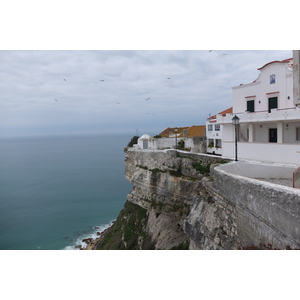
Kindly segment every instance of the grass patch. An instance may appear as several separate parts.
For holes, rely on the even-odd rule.
[[[201,163],[197,162],[193,162],[192,165],[194,168],[202,174],[206,176],[208,176],[210,173],[210,168],[211,164],[203,165]]]
[[[134,250],[139,249],[138,241],[141,236],[145,240],[147,237],[144,227],[147,217],[147,210],[137,205],[131,203],[127,201],[114,224],[105,232],[101,241],[97,247],[97,250]],[[125,242],[122,241],[122,236]]]
[[[153,173],[160,173],[158,172],[162,173],[166,173],[168,171],[161,170],[157,168],[152,169],[148,170],[151,171]]]
[[[171,248],[170,250],[189,250],[189,241],[185,241],[187,242],[184,242],[178,245]]]

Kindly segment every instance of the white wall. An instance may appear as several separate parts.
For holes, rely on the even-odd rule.
[[[282,163],[300,165],[300,143],[295,145],[291,144],[264,143],[247,143],[239,142],[237,147],[238,151],[238,159],[255,160],[260,161]],[[235,142],[224,142],[222,147],[223,151],[223,156],[227,158],[235,158]]]
[[[237,175],[253,178],[268,179],[283,179],[283,178],[292,180],[293,174],[295,170],[295,166],[285,166],[273,164],[242,161],[238,161],[240,162],[229,163],[225,166],[221,166],[220,169],[224,169],[228,172]]]
[[[155,150],[162,149],[168,149],[166,148],[174,149],[175,147],[176,141],[175,137],[173,138],[152,138],[149,142],[149,149]],[[177,144],[180,139],[177,138]]]
[[[256,82],[235,87],[232,88],[232,92],[233,110],[234,113],[241,113],[246,111],[247,107],[247,99],[250,100],[255,99],[255,111],[263,111],[268,110],[268,98],[273,96],[266,93],[279,92],[278,97],[278,108],[289,108],[294,107],[293,100],[293,76],[292,69],[288,67],[285,63],[272,63],[262,69],[259,78]],[[276,79],[275,84],[270,84],[270,75],[276,74]],[[257,96],[254,98],[245,98],[253,95]]]

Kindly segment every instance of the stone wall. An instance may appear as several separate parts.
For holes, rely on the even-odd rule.
[[[235,206],[236,210],[237,237],[243,246],[260,245],[270,245],[274,248],[284,249],[288,246],[295,248],[300,248],[300,192],[299,190],[246,177],[234,174],[234,166],[239,169],[239,163],[233,163],[216,167],[213,173],[214,182],[213,187],[218,190],[218,194],[227,199]],[[262,168],[267,168],[267,166],[262,166]]]

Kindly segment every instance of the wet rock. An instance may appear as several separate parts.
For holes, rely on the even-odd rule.
[[[82,239],[82,242],[84,242],[88,244],[92,242],[93,240],[93,238],[85,238],[87,239]]]

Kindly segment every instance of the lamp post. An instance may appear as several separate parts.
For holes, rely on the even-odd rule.
[[[175,148],[177,151],[177,134],[178,128],[176,127],[174,128],[175,134]]]
[[[239,122],[240,118],[235,115],[232,119],[232,123],[235,127],[235,161],[238,161],[237,156],[237,125],[239,125]]]

